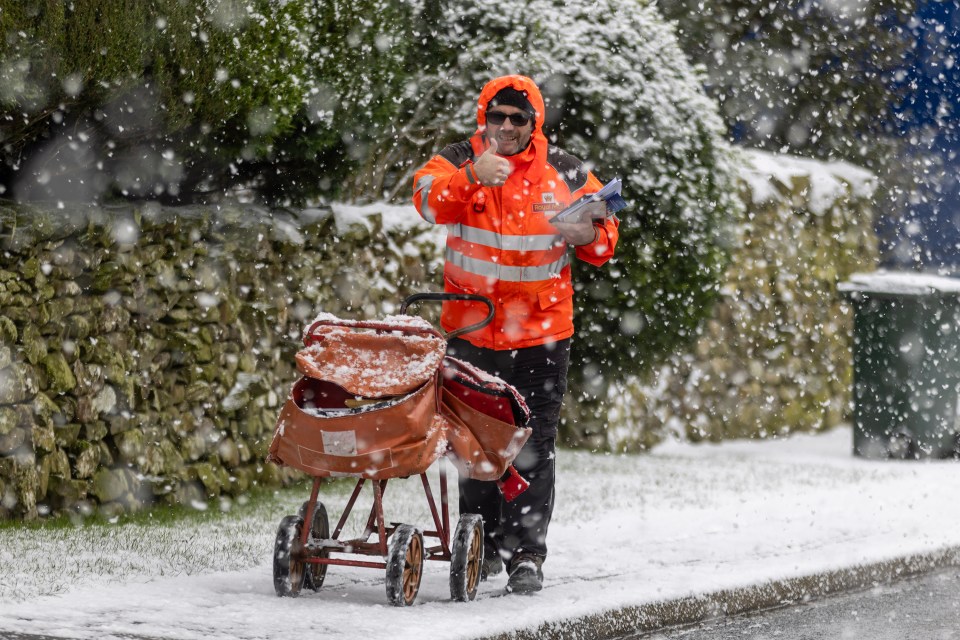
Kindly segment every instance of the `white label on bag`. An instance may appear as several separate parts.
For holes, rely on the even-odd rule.
[[[324,452],[331,455],[348,456],[356,456],[358,452],[356,435],[356,431],[331,432],[321,431]]]

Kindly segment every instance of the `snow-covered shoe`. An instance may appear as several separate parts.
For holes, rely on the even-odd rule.
[[[532,593],[542,590],[543,575],[540,566],[540,562],[533,558],[528,556],[522,556],[514,559],[511,564],[507,588],[507,593],[516,593],[523,594]]]

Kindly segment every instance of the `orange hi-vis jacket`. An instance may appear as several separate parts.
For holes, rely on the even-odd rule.
[[[603,186],[580,160],[549,144],[543,133],[544,107],[542,96],[532,79],[516,75],[494,79],[485,86],[479,97],[477,117],[479,129],[469,140],[447,146],[415,174],[413,201],[422,216],[427,222],[447,225],[444,277],[446,292],[482,294],[494,301],[495,319],[489,326],[462,336],[476,346],[498,350],[522,348],[562,340],[573,335],[573,299],[569,247],[548,219],[581,196],[598,191]],[[527,93],[527,98],[536,111],[536,124],[528,147],[514,156],[505,156],[513,164],[512,172],[502,188],[479,185],[471,164],[489,145],[484,135],[486,104],[507,85]],[[613,217],[594,223],[598,230],[595,242],[574,248],[576,257],[598,267],[611,258],[618,238],[618,221]],[[448,331],[477,323],[488,313],[482,302],[444,302],[440,324]]]

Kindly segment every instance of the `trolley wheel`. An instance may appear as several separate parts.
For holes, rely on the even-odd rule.
[[[477,514],[463,514],[460,518],[452,541],[450,573],[450,588],[451,598],[455,601],[464,602],[474,600],[480,582],[484,551],[484,537],[482,517]]]
[[[401,524],[396,529],[390,539],[386,564],[386,590],[388,601],[395,606],[408,606],[412,605],[418,593],[423,571],[424,557],[423,535],[412,525]]]
[[[288,515],[281,520],[276,537],[273,561],[273,574],[275,590],[278,596],[297,597],[303,587],[305,576],[304,563],[293,560],[291,556],[294,549],[301,544],[299,539],[303,524],[303,519],[298,516]]]
[[[322,502],[318,501],[314,512],[308,540],[314,542],[330,538],[329,520],[326,509]],[[304,562],[304,569],[305,576],[304,587],[318,592],[324,583],[328,565]],[[309,502],[305,501],[301,506],[298,514],[304,522]],[[324,558],[329,557],[329,550],[323,550],[315,555]]]

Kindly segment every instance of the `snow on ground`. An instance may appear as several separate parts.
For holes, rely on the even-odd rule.
[[[532,596],[503,595],[504,574],[482,584],[476,602],[455,604],[449,600],[446,563],[429,563],[416,605],[404,610],[387,605],[381,570],[330,567],[323,590],[292,599],[274,596],[270,559],[275,529],[282,515],[293,512],[306,495],[281,491],[276,502],[241,518],[228,516],[218,522],[157,527],[106,527],[55,531],[0,530],[0,634],[13,631],[76,638],[260,639],[307,634],[329,640],[353,638],[470,638],[623,606],[648,603],[812,573],[960,545],[960,510],[954,492],[960,484],[960,465],[953,461],[887,462],[852,458],[850,429],[838,429],[828,433],[779,440],[702,445],[667,443],[645,456],[600,455],[566,451],[559,452],[557,507],[551,531],[544,591]],[[426,525],[428,512],[419,481],[392,481],[386,496],[387,519]],[[337,486],[322,494],[334,519],[339,515],[349,487]]]

